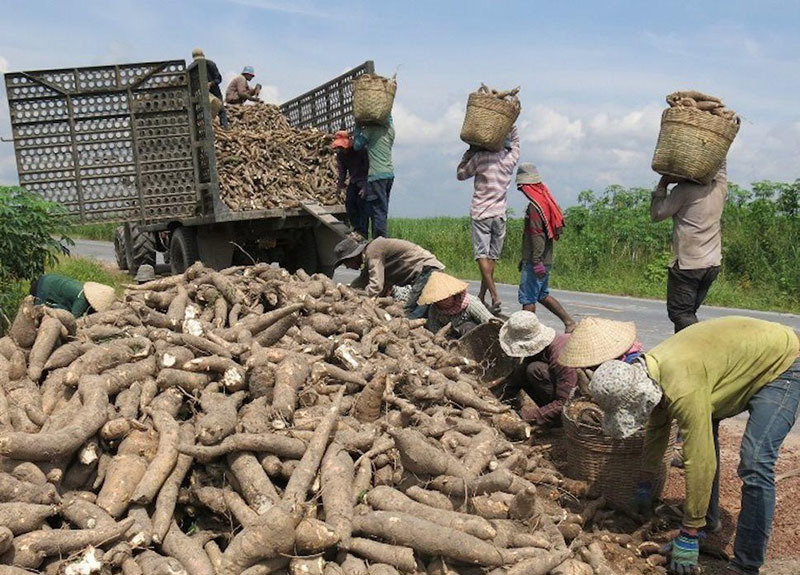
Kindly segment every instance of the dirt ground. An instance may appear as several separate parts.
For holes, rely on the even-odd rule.
[[[777,485],[777,499],[773,531],[768,550],[768,561],[761,571],[762,575],[800,575],[800,514],[796,511],[800,502],[800,476],[781,480]],[[740,508],[741,483],[737,475],[737,468],[739,461],[739,448],[746,421],[728,420],[722,423],[720,432],[721,448],[721,516],[723,528],[720,533],[709,536],[709,543],[724,550],[732,556],[735,528]],[[800,435],[796,433],[786,438],[775,473],[780,474],[800,467]],[[684,482],[683,469],[671,468],[668,483],[662,496],[663,501],[681,507],[684,494]],[[565,463],[562,449],[568,449],[561,430],[553,430],[544,439],[552,444],[551,454],[557,466],[562,467]],[[725,575],[726,562],[702,557],[703,571],[706,575]]]

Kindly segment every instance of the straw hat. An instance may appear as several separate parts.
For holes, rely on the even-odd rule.
[[[418,305],[426,305],[441,301],[449,297],[460,293],[464,291],[468,288],[468,284],[448,274],[434,270],[431,274],[418,300]]]
[[[567,367],[587,367],[596,366],[606,361],[618,358],[631,348],[635,341],[636,335],[636,325],[632,322],[622,322],[596,317],[586,317],[578,323],[564,347],[558,359],[559,363]]]
[[[555,330],[541,323],[535,313],[528,311],[519,311],[512,314],[500,329],[499,340],[503,350],[509,357],[529,357],[539,353],[555,339]]]
[[[340,148],[348,149],[352,147],[352,142],[349,135],[347,131],[341,130],[343,131],[337,131],[334,135],[334,139],[331,145],[333,149]]]
[[[109,309],[116,300],[114,289],[110,286],[94,282],[86,282],[83,287],[84,294],[87,300],[93,309],[97,311],[105,311]]]

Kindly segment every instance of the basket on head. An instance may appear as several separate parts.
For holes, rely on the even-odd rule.
[[[460,135],[461,140],[468,144],[477,146],[492,151],[500,151],[503,147],[504,142],[520,112],[520,103],[516,97],[502,99],[492,94],[477,90],[469,95],[465,116]]]
[[[632,507],[635,500],[636,489],[641,474],[645,435],[644,429],[625,439],[613,439],[604,434],[601,425],[584,421],[583,412],[591,412],[594,420],[603,415],[594,403],[583,400],[570,400],[565,406],[562,412],[562,420],[568,445],[567,456],[568,475],[572,478],[588,482],[593,489],[605,497],[610,506],[635,511]],[[654,497],[658,497],[665,486],[677,434],[677,427],[673,422],[667,448],[657,470],[649,470],[654,473],[653,486]]]
[[[385,124],[391,112],[396,91],[397,84],[394,78],[390,79],[373,74],[362,74],[353,80],[353,114],[357,123],[366,124]]]
[[[476,362],[479,367],[479,380],[481,384],[491,389],[504,382],[518,363],[517,359],[509,357],[503,352],[499,340],[499,331],[502,324],[497,321],[491,320],[476,327],[460,338],[457,343],[457,350],[463,356]]]
[[[730,120],[693,107],[676,106],[667,109],[662,113],[661,127],[652,162],[652,169],[662,175],[674,176],[703,184],[709,184],[722,164],[733,141],[739,130],[739,119]]]

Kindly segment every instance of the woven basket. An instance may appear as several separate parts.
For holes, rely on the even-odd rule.
[[[674,176],[704,184],[710,183],[720,167],[739,129],[739,120],[732,121],[716,115],[690,107],[674,107],[666,109],[662,114],[661,127],[652,162],[652,169],[663,175]]]
[[[356,122],[363,124],[385,124],[391,112],[396,91],[396,81],[373,74],[364,74],[353,80],[353,112]]]
[[[645,432],[641,430],[625,440],[612,439],[604,434],[601,428],[577,421],[569,415],[569,403],[562,412],[562,419],[568,444],[567,455],[568,472],[571,477],[586,481],[614,507],[632,510],[641,469]],[[673,423],[668,445],[654,480],[654,497],[659,497],[665,485],[678,429]]]
[[[500,99],[492,95],[478,92],[474,92],[469,95],[465,117],[460,136],[461,140],[468,144],[496,152],[502,150],[504,142],[520,112],[520,104],[516,98],[508,99]]]
[[[478,363],[479,382],[486,387],[491,389],[504,382],[511,373],[518,362],[504,353],[499,342],[499,331],[502,324],[496,321],[489,321],[476,327],[459,339],[457,345],[458,352],[465,357]]]

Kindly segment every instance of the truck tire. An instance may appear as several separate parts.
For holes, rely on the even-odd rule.
[[[124,229],[122,226],[118,226],[115,230],[114,235],[114,249],[116,262],[120,270],[128,270],[128,263],[125,251],[124,234]]]
[[[178,227],[172,234],[169,251],[170,257],[170,265],[172,274],[182,274],[187,268],[200,259],[197,241],[196,233],[193,228],[183,227]]]
[[[151,265],[155,270],[156,260],[155,240],[153,232],[144,231],[138,225],[130,224],[131,234],[133,261],[128,263],[128,269],[130,273],[135,275],[140,265]]]

